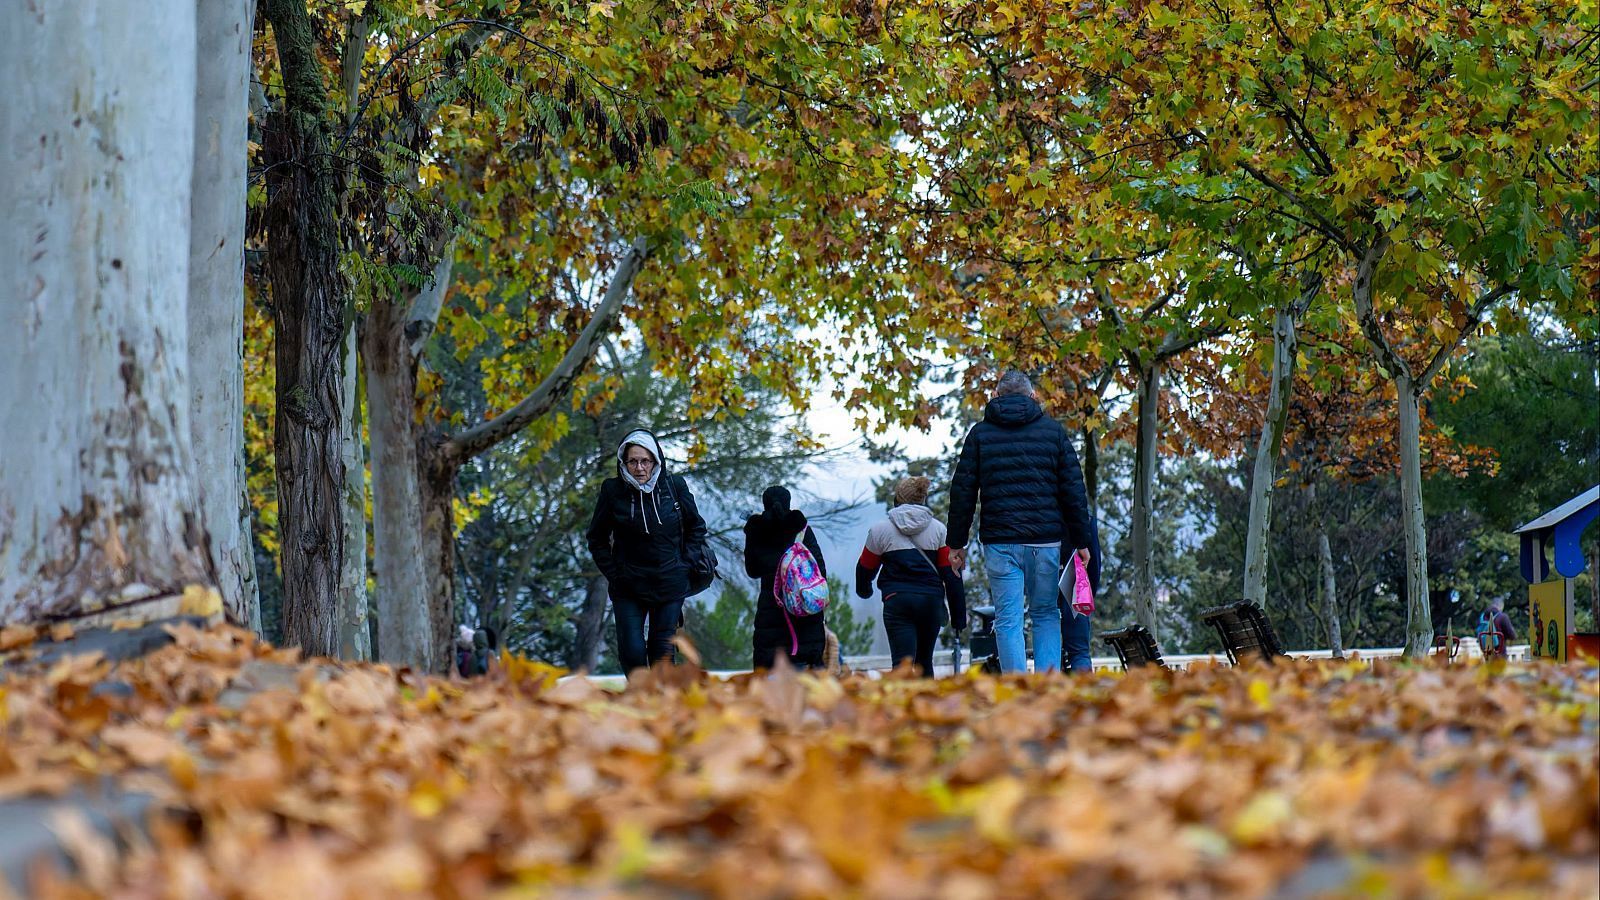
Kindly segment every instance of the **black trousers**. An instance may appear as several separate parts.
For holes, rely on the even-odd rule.
[[[908,592],[896,592],[884,597],[883,622],[887,634],[891,656],[897,665],[902,659],[911,658],[925,677],[931,677],[933,670],[932,658],[939,631],[944,622],[944,596],[937,594],[924,594]]]
[[[656,661],[673,658],[674,649],[672,641],[683,619],[683,599],[659,603],[654,603],[613,596],[611,600],[615,619],[619,662],[625,674],[640,668],[646,668]]]

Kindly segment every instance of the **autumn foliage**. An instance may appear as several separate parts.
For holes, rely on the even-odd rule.
[[[1593,671],[1545,666],[1492,670],[1322,661],[1088,677],[841,680],[789,672],[715,682],[690,665],[656,672],[620,694],[512,656],[490,677],[463,683],[370,665],[307,664],[240,631],[179,629],[175,645],[115,668],[89,655],[0,681],[0,800],[111,780],[159,800],[147,834],[119,849],[83,826],[60,829],[79,871],[36,870],[38,896],[478,896],[521,887],[541,895],[856,896],[926,897],[1176,895],[1349,892],[1473,895],[1511,889],[1591,897],[1596,889],[1599,700]]]

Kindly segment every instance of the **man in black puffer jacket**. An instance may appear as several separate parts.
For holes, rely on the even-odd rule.
[[[1093,542],[1086,492],[1076,452],[1062,426],[1044,414],[1026,374],[1011,370],[1002,377],[981,421],[968,432],[952,482],[948,543],[958,566],[963,566],[976,506],[981,498],[983,509],[979,528],[996,612],[995,630],[1002,672],[1026,672],[1026,652],[1022,616],[1025,603],[1033,627],[1035,670],[1059,669],[1062,656],[1061,614],[1056,601],[1064,547],[1086,557]]]

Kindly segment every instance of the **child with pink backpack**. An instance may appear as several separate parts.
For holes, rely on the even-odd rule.
[[[744,526],[745,544],[744,555],[747,575],[760,581],[755,607],[752,663],[755,670],[771,669],[780,651],[798,669],[822,669],[826,666],[827,632],[824,612],[827,602],[826,564],[815,535],[802,512],[791,508],[792,496],[787,488],[775,485],[763,491],[763,512],[749,516]]]

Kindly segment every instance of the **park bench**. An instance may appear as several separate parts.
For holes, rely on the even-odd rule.
[[[1231,663],[1238,666],[1241,657],[1256,655],[1269,664],[1273,662],[1275,657],[1287,656],[1263,610],[1253,601],[1242,600],[1204,610],[1200,615],[1201,620],[1215,628]]]
[[[1159,668],[1166,667],[1155,639],[1143,626],[1135,624],[1127,627],[1103,633],[1101,637],[1115,652],[1125,671],[1138,666],[1153,665]]]

